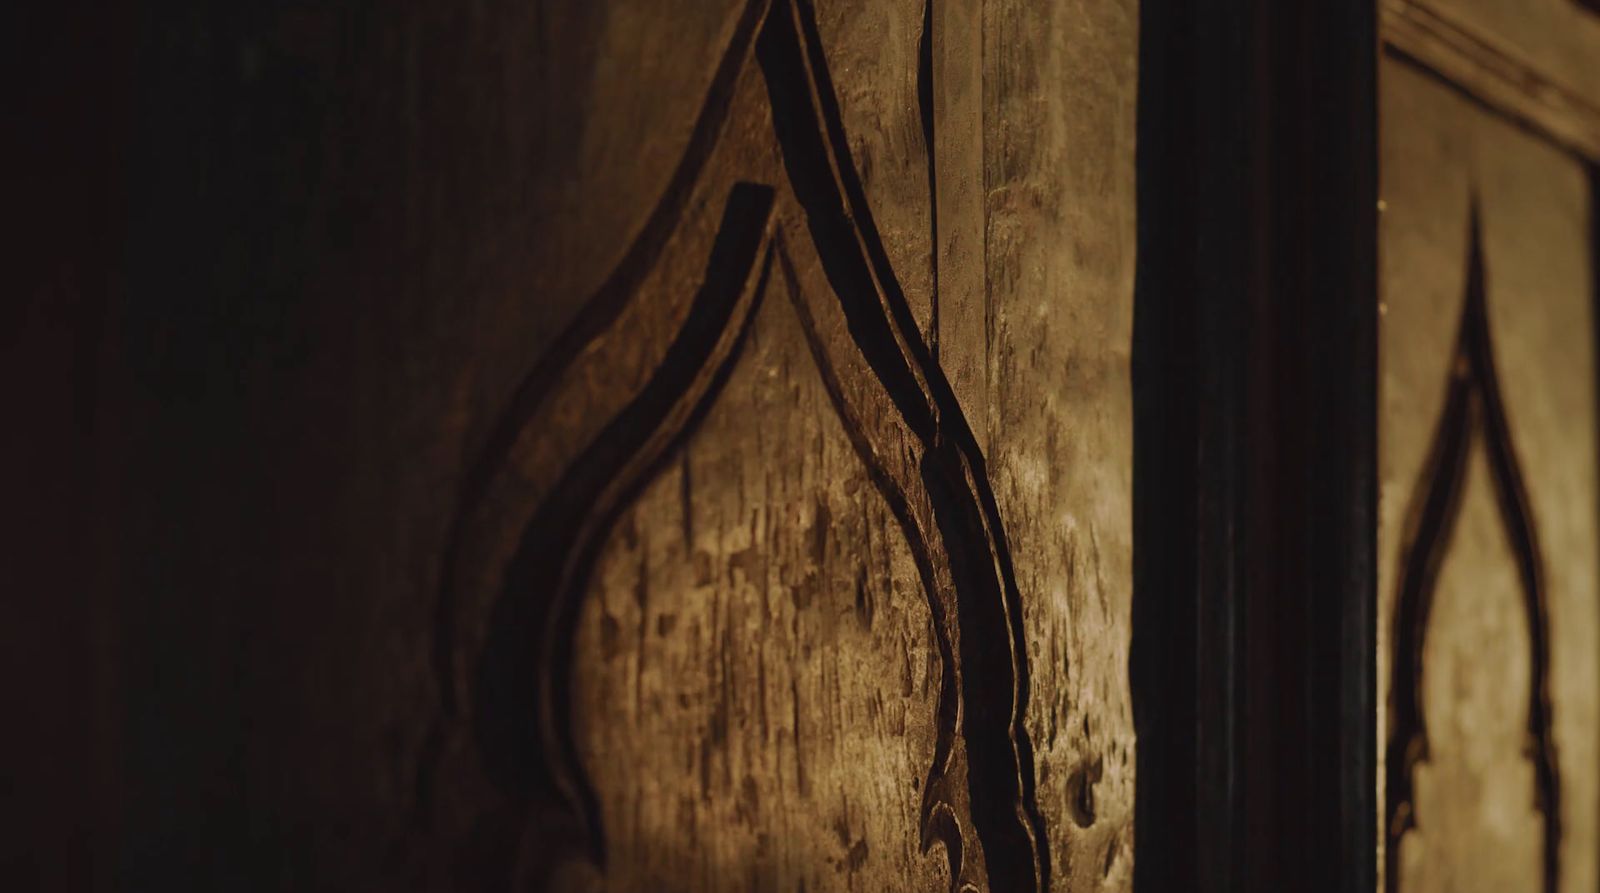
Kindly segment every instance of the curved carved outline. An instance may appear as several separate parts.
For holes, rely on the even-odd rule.
[[[1534,762],[1536,806],[1545,819],[1542,859],[1543,890],[1554,893],[1559,882],[1560,791],[1549,694],[1549,629],[1541,554],[1495,371],[1486,304],[1486,287],[1476,200],[1470,212],[1468,274],[1459,338],[1444,406],[1424,474],[1419,479],[1402,551],[1393,641],[1389,739],[1386,757],[1386,811],[1387,833],[1385,887],[1388,893],[1400,891],[1399,843],[1406,832],[1417,827],[1414,797],[1415,766],[1429,757],[1429,745],[1422,698],[1425,640],[1439,573],[1459,514],[1468,453],[1474,436],[1484,435],[1498,505],[1516,559],[1530,638],[1529,758]]]
[[[940,327],[940,256],[937,155],[935,133],[934,74],[933,66],[934,0],[924,0],[922,28],[919,36],[917,84],[919,115],[926,156],[926,174],[929,199],[930,249],[929,345],[932,358],[937,362]]]
[[[772,256],[766,230],[774,199],[770,187],[741,183],[733,188],[702,284],[685,322],[649,383],[607,426],[543,499],[508,566],[477,669],[474,727],[485,770],[499,788],[529,797],[553,797],[583,836],[590,859],[603,866],[606,852],[594,793],[580,762],[569,721],[572,650],[580,604],[601,547],[616,519],[716,399],[737,358],[754,311],[763,296]]]
[[[808,1],[792,0],[791,15],[772,15],[758,40],[757,58],[765,73],[784,164],[826,276],[840,302],[851,336],[923,449],[921,476],[945,550],[958,614],[958,671],[960,730],[967,748],[971,818],[983,847],[991,890],[1048,890],[1048,840],[1035,797],[1031,745],[1024,723],[1029,683],[1020,601],[1003,528],[978,443],[943,373],[923,341],[878,233],[848,148],[836,99]]]
[[[554,820],[597,866],[605,863],[605,846],[594,796],[572,743],[570,716],[571,645],[581,596],[610,523],[718,395],[776,252],[813,356],[851,442],[908,538],[934,617],[943,666],[934,761],[924,793],[922,845],[941,840],[951,861],[952,889],[963,883],[959,800],[947,775],[958,736],[967,757],[966,811],[982,846],[990,890],[1041,891],[1049,887],[1048,840],[1035,797],[1031,746],[1024,723],[1029,685],[1020,598],[997,506],[976,440],[946,380],[918,330],[873,221],[847,142],[808,0],[777,0],[773,15],[757,0],[747,7],[672,185],[618,269],[528,379],[463,487],[462,511],[449,548],[436,654],[447,713],[456,713],[458,644],[453,590],[466,518],[485,498],[519,434],[532,422],[559,375],[626,307],[674,229],[723,125],[753,31],[785,170],[807,224],[811,245],[842,311],[850,337],[921,452],[918,475],[901,480],[888,470],[846,405],[836,370],[802,301],[792,260],[781,235],[767,246],[758,282],[749,284],[756,249],[743,240],[743,276],[733,276],[716,259],[725,242],[754,230],[731,198],[704,287],[666,362],[541,502],[505,575],[473,688],[476,737],[487,775],[516,803],[511,822],[524,824],[536,812],[547,835]],[[513,855],[509,873],[542,879],[561,855],[547,851],[525,865],[525,855]],[[906,495],[908,485],[925,500],[931,519],[916,518]],[[725,305],[735,278],[744,298],[729,312],[705,309]],[[722,320],[719,339],[706,349],[713,316]],[[943,549],[927,548],[935,535]]]
[[[807,308],[800,280],[786,246],[780,240],[777,253],[781,273],[800,327],[833,409],[875,489],[879,492],[905,537],[926,596],[930,613],[934,618],[935,643],[940,655],[941,675],[937,713],[935,752],[923,789],[921,844],[925,852],[935,840],[945,844],[954,889],[959,882],[963,860],[962,839],[945,781],[951,769],[955,731],[960,722],[960,703],[950,626],[936,621],[945,607],[937,600],[938,578],[925,536],[913,513],[908,496],[885,461],[877,454],[865,433],[865,427],[850,406],[811,311]]]
[[[664,191],[635,240],[598,290],[584,302],[573,322],[565,328],[525,376],[478,457],[466,473],[443,564],[441,593],[435,623],[434,664],[447,714],[457,714],[463,697],[455,652],[457,611],[452,584],[456,574],[464,522],[472,507],[484,501],[494,477],[504,465],[523,426],[536,415],[565,368],[615,321],[659,259],[670,236],[676,231],[689,200],[726,125],[738,81],[748,61],[755,37],[766,16],[769,0],[749,0],[716,69],[686,147]]]

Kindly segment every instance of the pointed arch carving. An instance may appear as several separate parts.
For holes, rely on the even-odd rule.
[[[1559,769],[1554,740],[1550,691],[1550,631],[1542,555],[1496,373],[1487,309],[1487,290],[1479,215],[1475,201],[1470,214],[1466,293],[1444,403],[1423,472],[1407,513],[1392,631],[1392,681],[1389,700],[1389,735],[1386,753],[1386,891],[1401,891],[1399,851],[1403,835],[1419,826],[1414,783],[1417,765],[1429,758],[1428,725],[1423,707],[1424,649],[1439,576],[1460,511],[1469,453],[1474,441],[1481,438],[1487,453],[1496,502],[1515,559],[1519,590],[1530,641],[1530,692],[1526,729],[1529,757],[1534,769],[1536,807],[1544,819],[1541,865],[1543,891],[1553,893],[1559,888],[1561,822]]]
[[[922,846],[944,845],[954,889],[1049,890],[1051,865],[1045,822],[1036,803],[1032,746],[1025,725],[1029,679],[1021,600],[1006,533],[977,439],[913,315],[882,241],[851,156],[810,0],[753,0],[746,6],[693,129],[689,144],[664,194],[618,266],[525,380],[465,480],[444,566],[435,651],[442,706],[441,729],[466,729],[501,809],[483,820],[499,826],[497,845],[480,857],[495,882],[539,888],[557,863],[576,858],[604,867],[608,847],[594,791],[573,739],[570,694],[575,624],[595,560],[610,526],[716,401],[772,275],[781,276],[828,395],[857,455],[909,544],[932,617],[941,664],[934,758],[922,787]],[[545,483],[530,483],[516,453],[553,421],[564,388],[582,387],[582,377],[564,374],[585,359],[630,347],[612,331],[642,297],[641,282],[666,255],[721,135],[737,117],[735,95],[743,78],[761,77],[779,171],[756,169],[731,187],[694,299],[672,341],[644,382]],[[418,787],[437,784],[437,758]],[[872,423],[855,401],[872,400]]]

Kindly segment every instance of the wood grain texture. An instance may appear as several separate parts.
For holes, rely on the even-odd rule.
[[[1507,40],[1507,29],[1484,30],[1481,24],[1474,24],[1468,10],[1457,10],[1450,4],[1417,3],[1412,0],[1388,0],[1381,6],[1381,37],[1389,52],[1408,59],[1461,86],[1477,100],[1570,150],[1593,161],[1600,158],[1600,109],[1583,77],[1573,80],[1573,70],[1548,54],[1531,52],[1525,41],[1530,35],[1522,32],[1524,46]],[[1577,29],[1575,33],[1546,31],[1547,35],[1559,33],[1558,41],[1592,41],[1600,49],[1600,31],[1589,37],[1583,36],[1588,17],[1574,17],[1570,9],[1544,7],[1539,11]],[[1580,65],[1575,71],[1587,77],[1587,69]]]
[[[1132,408],[1129,378],[1134,260],[1134,136],[1138,9],[1135,3],[1086,1],[1060,4],[990,3],[984,8],[984,150],[987,349],[990,460],[997,496],[1014,538],[1032,661],[1036,704],[1028,720],[1037,752],[1041,809],[1051,818],[1061,844],[1052,851],[1066,890],[1125,889],[1131,882],[1134,739],[1127,677],[1132,566]],[[979,355],[976,326],[943,337],[942,347],[952,352],[960,339]]]
[[[1469,220],[1466,289],[1446,396],[1428,452],[1428,461],[1406,512],[1406,526],[1395,601],[1386,785],[1387,890],[1402,888],[1402,848],[1415,843],[1418,817],[1424,808],[1419,772],[1435,769],[1428,705],[1439,706],[1439,678],[1456,679],[1455,692],[1470,692],[1446,703],[1446,728],[1458,730],[1467,724],[1458,718],[1472,701],[1486,699],[1451,663],[1429,640],[1443,569],[1448,567],[1446,597],[1468,602],[1467,617],[1520,620],[1526,653],[1513,652],[1522,672],[1497,671],[1523,683],[1522,697],[1503,688],[1489,693],[1488,700],[1510,700],[1485,711],[1491,717],[1523,715],[1520,743],[1532,775],[1532,799],[1538,814],[1536,876],[1542,889],[1556,891],[1560,886],[1563,801],[1561,767],[1553,732],[1549,613],[1546,560],[1528,502],[1525,477],[1507,420],[1489,323],[1481,223],[1475,202]],[[1492,490],[1497,514],[1468,513],[1473,525],[1461,539],[1475,538],[1474,556],[1495,555],[1507,579],[1463,588],[1452,558],[1468,480],[1469,462],[1476,457],[1488,467],[1482,478]],[[1492,766],[1480,765],[1459,774],[1457,791],[1500,779]],[[1472,831],[1452,831],[1448,820],[1432,837],[1475,852],[1482,844],[1471,841]],[[1472,604],[1486,593],[1515,593],[1510,611]],[[1507,813],[1506,803],[1488,800],[1476,812]],[[1471,871],[1458,879],[1447,871],[1443,878],[1446,887],[1466,883]],[[1499,537],[1483,532],[1489,524],[1498,524]],[[1495,740],[1493,734],[1478,734],[1480,745]],[[1514,714],[1503,709],[1521,702]]]
[[[1397,616],[1422,484],[1437,465],[1429,459],[1458,369],[1458,333],[1470,293],[1472,204],[1478,206],[1488,341],[1492,343],[1509,447],[1523,482],[1524,508],[1508,507],[1493,436],[1464,443],[1458,527],[1440,557],[1438,591],[1423,650],[1420,695],[1428,726],[1428,756],[1416,765],[1415,831],[1404,833],[1385,882],[1401,890],[1538,888],[1548,876],[1536,737],[1526,722],[1540,692],[1549,699],[1550,740],[1559,770],[1555,890],[1591,890],[1596,882],[1596,694],[1595,638],[1600,631],[1595,561],[1596,521],[1593,269],[1586,169],[1575,159],[1404,63],[1389,59],[1383,67],[1383,293],[1380,467],[1381,471],[1379,691],[1395,706]],[[1542,561],[1540,582],[1548,612],[1548,653],[1543,656],[1526,607],[1529,555]],[[1535,535],[1535,548],[1508,518],[1520,514]],[[1380,741],[1395,741],[1392,712],[1380,725]]]
[[[816,815],[849,850],[834,862],[851,886],[928,870],[920,855],[941,846],[951,889],[1088,889],[1127,881],[1131,832],[1125,602],[1128,551],[1127,308],[1105,298],[1064,300],[1053,294],[1069,283],[1101,296],[1131,289],[1131,102],[1126,94],[1110,119],[1077,135],[1039,107],[1012,104],[1064,61],[1065,33],[1046,27],[1036,56],[1017,51],[992,98],[1017,125],[996,132],[1003,163],[983,176],[1009,186],[1024,204],[991,200],[984,207],[986,292],[1038,321],[1014,337],[1001,317],[977,331],[937,320],[937,181],[909,191],[914,175],[940,176],[937,157],[878,168],[879,144],[919,135],[879,125],[865,90],[827,51],[873,20],[819,18],[808,2],[750,3],[740,16],[669,190],[623,259],[523,385],[467,488],[447,558],[436,653],[445,700],[419,783],[479,883],[633,887],[647,876],[681,878],[686,890],[747,882],[784,889],[821,882],[803,834],[775,832]],[[915,606],[896,605],[899,642],[937,654],[936,694],[921,723],[931,755],[923,778],[902,776],[909,755],[837,726],[848,712],[837,677],[767,688],[768,657],[730,640],[667,644],[666,664],[701,661],[709,648],[721,666],[718,698],[679,696],[680,715],[660,710],[643,720],[645,642],[609,613],[600,622],[600,656],[582,650],[583,616],[606,589],[615,526],[678,460],[679,563],[639,554],[629,591],[639,606],[634,628],[647,630],[645,596],[696,567],[692,593],[711,600],[710,628],[726,622],[714,584],[736,564],[763,606],[754,626],[781,621],[768,607],[785,576],[752,577],[751,550],[785,549],[772,521],[755,545],[701,545],[693,506],[736,492],[739,516],[755,498],[736,483],[758,457],[712,463],[721,473],[696,476],[695,453],[723,448],[704,433],[742,359],[748,321],[778,280],[794,313],[786,350],[809,357],[844,435],[911,555],[933,639],[913,642]],[[929,331],[991,346],[990,402],[1010,405],[1004,467],[992,473],[974,428],[930,344]],[[784,463],[763,468],[760,512],[799,522],[830,479]],[[1118,225],[1047,277],[1037,258],[1066,258],[1038,241],[1063,235],[1077,188]],[[717,429],[731,447],[820,424],[794,407],[773,406]],[[889,775],[916,800],[916,835],[889,832],[887,792],[850,807],[849,784]],[[611,688],[583,689],[585,670],[607,680],[632,675],[635,707],[622,740],[602,738],[590,714],[618,702]],[[691,743],[700,770],[641,795],[635,770],[673,741]],[[933,35],[925,32],[911,51],[927,147],[937,115]],[[875,678],[826,627],[776,651],[821,652],[861,684]],[[1121,125],[1074,179],[1045,174],[1065,142]],[[868,580],[871,556],[844,551],[860,612],[894,586]],[[811,564],[787,575],[813,578],[829,567],[825,507],[812,509]],[[1083,391],[1084,453],[1072,449],[1057,388]],[[827,768],[832,743],[866,749],[853,774]],[[788,707],[789,738],[776,737],[752,716]],[[796,751],[793,780],[768,751],[787,740]],[[630,829],[630,849],[613,871],[615,828]],[[754,673],[757,710],[730,687]],[[1019,515],[1030,539],[1016,547],[1005,513]],[[1083,92],[1123,88],[1114,71]],[[732,812],[733,763],[768,767],[743,770]],[[1031,681],[1036,665],[1050,682],[1040,702]],[[703,215],[727,191],[720,225]],[[1013,9],[1003,28],[1037,24]],[[1131,42],[1131,12],[1112,14]],[[707,255],[698,285],[688,255]],[[656,539],[654,523],[626,540]],[[835,717],[818,725],[801,706]],[[813,794],[809,779],[838,778]],[[905,220],[928,228],[910,239]],[[923,28],[940,21],[926,6]]]
[[[117,224],[128,287],[83,339],[104,341],[89,377],[105,408],[92,460],[105,484],[106,660],[95,683],[119,788],[105,798],[112,888],[475,890],[951,889],[1013,891],[1126,889],[1131,871],[1131,733],[1125,676],[1130,553],[1127,346],[1132,264],[1135,5],[1127,0],[822,3],[799,0],[403,3],[236,8],[181,1],[139,17],[129,41],[127,219]]]
[[[1431,641],[1425,657],[1425,694],[1430,729],[1428,753],[1415,769],[1417,830],[1392,842],[1393,890],[1463,890],[1548,889],[1543,886],[1542,839],[1545,829],[1544,815],[1538,807],[1536,773],[1524,750],[1531,676],[1528,628],[1521,615],[1515,557],[1495,496],[1495,485],[1482,441],[1473,441],[1467,458],[1460,519],[1451,546],[1457,556],[1472,556],[1475,561],[1445,560],[1438,588],[1439,610],[1432,620],[1440,630],[1451,630],[1451,639]]]
[[[1600,84],[1600,74],[1593,62],[1600,49],[1600,17],[1593,8],[1575,0],[1402,0],[1385,0],[1386,7],[1412,6],[1431,16],[1449,22],[1452,30],[1502,48],[1511,56],[1520,60],[1539,77],[1575,95],[1592,98]]]

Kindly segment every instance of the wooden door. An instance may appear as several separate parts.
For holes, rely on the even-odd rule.
[[[443,695],[426,792],[447,850],[472,852],[472,872],[559,889],[857,889],[1085,890],[1126,888],[1131,870],[1132,736],[1126,668],[1130,567],[1130,392],[1134,10],[1131,4],[881,3],[853,6],[757,0],[683,12],[648,4],[608,3],[589,45],[554,52],[550,91],[589,91],[564,120],[580,141],[571,166],[542,170],[568,207],[536,233],[544,259],[524,293],[563,306],[470,446],[458,510],[444,545],[439,667]]]
[[[24,311],[3,381],[42,417],[3,467],[22,495],[21,599],[4,626],[24,755],[11,757],[32,821],[0,856],[50,887],[107,889],[1204,891],[1587,890],[1600,883],[1600,482],[1597,476],[1594,165],[1600,157],[1600,12],[1575,0],[1416,0],[1295,4],[1272,0],[591,0],[222,5],[185,1],[95,19],[29,6],[25,118],[63,123],[26,129]]]
[[[1576,2],[1384,2],[1385,53],[1381,71],[1381,253],[1379,640],[1384,809],[1384,889],[1592,891],[1597,883],[1600,740],[1600,493],[1597,489],[1594,164],[1600,146],[1600,16]]]
[[[1138,7],[1132,0],[714,0],[349,4],[302,8],[173,8],[138,18],[127,34],[126,224],[118,224],[121,289],[93,323],[100,418],[91,449],[107,498],[98,521],[109,645],[89,687],[112,734],[94,745],[108,784],[103,875],[112,888],[547,890],[1127,890],[1131,884],[1135,755],[1128,675],[1132,565],[1131,346]]]

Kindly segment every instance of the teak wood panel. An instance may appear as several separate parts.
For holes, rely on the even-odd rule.
[[[1600,23],[1595,4],[1587,0],[1380,0],[1387,5],[1416,7],[1429,11],[1449,24],[1457,37],[1486,42],[1537,71],[1544,79],[1587,99],[1592,106],[1600,95]]]
[[[856,9],[792,0],[752,0],[728,11],[713,71],[661,72],[702,86],[670,177],[648,201],[609,194],[635,221],[589,233],[619,258],[586,297],[560,299],[572,318],[536,357],[467,472],[444,556],[435,659],[445,697],[423,758],[425,807],[457,869],[491,880],[565,888],[1124,890],[1132,873],[1133,743],[1127,679],[1131,544],[1131,414],[1128,367],[1132,291],[1135,10],[1131,3],[883,2]],[[626,41],[659,11],[611,2],[604,33]],[[600,103],[576,113],[584,131],[619,127]],[[616,77],[610,53],[597,57],[597,75]],[[573,194],[584,194],[586,169],[575,164]]]
[[[1391,58],[1382,64],[1379,599],[1380,783],[1383,789],[1385,890],[1593,890],[1596,883],[1600,676],[1600,597],[1595,378],[1594,267],[1589,175],[1584,163],[1410,62]]]

